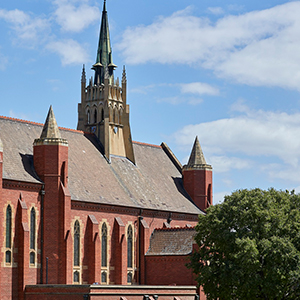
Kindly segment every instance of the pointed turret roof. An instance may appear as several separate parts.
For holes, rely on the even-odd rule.
[[[34,145],[47,144],[57,144],[68,145],[67,140],[61,138],[60,132],[53,112],[52,105],[51,105],[49,109],[47,117],[41,134],[40,138],[34,141]]]
[[[209,165],[207,164],[202,150],[197,136],[196,136],[195,140],[190,156],[188,163],[185,167],[185,168],[192,169],[212,169],[211,165]]]

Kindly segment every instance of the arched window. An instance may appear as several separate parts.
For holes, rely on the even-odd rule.
[[[114,113],[114,123],[117,124],[119,123],[119,117],[118,110],[115,106]]]
[[[101,121],[104,121],[104,110],[105,109],[101,108]]]
[[[132,272],[128,272],[127,275],[127,283],[132,283],[132,279],[133,275],[132,277]]]
[[[10,205],[8,205],[6,211],[6,248],[8,248],[5,254],[5,257],[6,263],[11,263],[12,257],[11,247],[12,245],[12,210]]]
[[[80,253],[79,249],[80,245],[80,225],[78,220],[77,219],[74,225],[74,266],[79,266],[80,264]]]
[[[36,236],[36,215],[35,210],[36,209],[32,208],[30,214],[30,250],[36,250],[36,242],[35,244]],[[30,264],[35,264],[35,253],[36,252],[32,251],[30,253]]]
[[[104,270],[101,274],[101,282],[103,283],[107,283],[107,274]]]
[[[101,236],[102,234],[101,241],[101,266],[103,267],[107,267],[107,228],[106,223],[103,223],[102,227]]]
[[[133,266],[133,233],[132,227],[130,224],[127,231],[127,266],[128,268],[132,268]]]
[[[75,271],[74,274],[73,279],[74,283],[79,283],[79,277],[80,273],[77,271]]]
[[[87,124],[90,124],[90,112],[88,109],[87,114]]]
[[[35,242],[36,226],[36,216],[35,209],[33,208],[31,209],[30,218],[30,249],[36,250],[35,249]]]
[[[94,112],[94,123],[97,123],[97,110],[95,107]]]
[[[109,106],[109,122],[113,122],[113,110],[111,106]]]
[[[123,110],[121,107],[119,117],[119,124],[122,124],[122,120]]]
[[[210,206],[212,203],[212,198],[211,200],[212,196],[211,189],[211,184],[208,185],[207,194],[207,199],[208,201],[207,206]]]

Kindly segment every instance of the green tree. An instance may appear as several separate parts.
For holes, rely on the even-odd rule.
[[[203,287],[208,299],[220,299],[224,300],[231,299],[300,299],[300,196],[295,194],[272,189],[265,191],[258,189],[252,190],[238,190],[230,196],[226,196],[223,203],[209,208],[206,215],[200,215],[196,231],[195,239],[199,247],[192,257],[189,265],[197,276],[198,283]]]

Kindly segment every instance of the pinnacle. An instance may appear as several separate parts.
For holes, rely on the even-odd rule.
[[[207,164],[203,153],[197,136],[196,136],[192,151],[191,152],[189,160],[187,166],[189,168],[211,168],[211,166]]]
[[[40,137],[39,139],[35,139],[34,144],[35,145],[48,145],[52,144],[59,145],[68,145],[68,143],[66,139],[61,138],[60,132],[53,112],[52,106],[50,106],[46,120]]]
[[[53,139],[60,139],[61,137],[57,124],[55,117],[53,112],[52,105],[51,105],[44,125],[40,139],[44,139],[48,138]]]

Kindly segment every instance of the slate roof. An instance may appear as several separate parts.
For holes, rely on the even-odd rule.
[[[148,250],[146,254],[147,256],[152,255],[187,255],[191,253],[193,249],[195,230],[193,227],[188,228],[187,226],[183,228],[171,228],[155,229],[152,234],[150,240],[150,245]]]
[[[80,131],[60,128],[61,138],[68,140],[69,147],[69,181],[68,186],[73,200],[101,203],[150,209],[156,209],[176,212],[197,214],[202,213],[192,202],[184,190],[180,173],[160,146],[156,146],[137,143],[133,144],[135,154],[136,166],[127,159],[122,157],[112,157],[110,165],[100,152],[100,145],[94,135],[84,133]],[[3,178],[14,180],[37,183],[41,182],[35,172],[33,166],[33,141],[41,135],[43,125],[39,124],[0,116],[0,137],[3,143]]]

